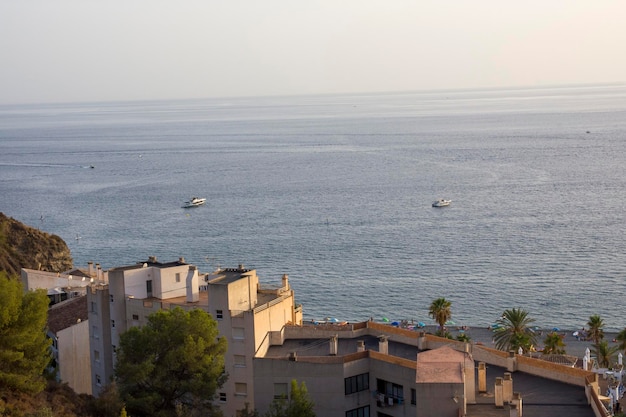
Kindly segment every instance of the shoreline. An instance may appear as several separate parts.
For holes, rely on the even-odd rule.
[[[564,348],[567,355],[575,356],[581,358],[585,355],[586,348],[592,349],[593,342],[589,340],[585,341],[577,339],[573,334],[576,330],[560,329],[557,333],[563,336],[563,340],[565,344]],[[473,327],[467,327],[464,333],[467,334],[471,342],[476,343],[481,343],[486,347],[495,348],[493,341],[493,331],[487,328]],[[608,341],[610,346],[614,346],[619,343],[613,341],[619,332],[604,332],[604,340]],[[550,331],[543,331],[537,338],[537,348],[543,348],[543,342],[546,336]],[[438,330],[438,326],[434,325],[427,325],[419,330],[434,334]],[[462,332],[456,327],[449,327],[448,330],[454,338]]]

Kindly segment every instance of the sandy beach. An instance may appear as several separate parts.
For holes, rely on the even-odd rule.
[[[582,358],[585,354],[587,348],[592,349],[593,342],[588,340],[584,341],[577,339],[573,334],[576,330],[560,330],[556,333],[562,334],[565,345],[566,354]],[[495,348],[493,341],[493,331],[487,328],[470,327],[465,330],[465,334],[469,336],[472,342],[477,343],[481,343],[485,346]],[[544,330],[538,333],[537,342],[537,349],[543,348],[543,341],[549,332]],[[609,346],[617,345],[613,341],[617,334],[614,332],[605,332],[605,340],[609,341]],[[456,327],[449,327],[448,331],[455,337],[461,333],[461,330]],[[437,326],[427,326],[423,329],[427,332],[434,333],[437,331]]]

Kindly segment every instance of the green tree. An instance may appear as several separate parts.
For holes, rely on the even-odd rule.
[[[429,308],[429,316],[433,318],[439,325],[438,334],[442,336],[446,335],[444,327],[446,322],[451,319],[452,315],[451,310],[451,302],[442,297],[437,299],[432,302]]]
[[[625,328],[619,332],[616,337],[616,340],[619,342],[618,349],[622,351],[626,351],[626,328]]]
[[[514,308],[505,310],[502,316],[497,322],[498,326],[494,332],[494,340],[497,349],[506,351],[511,350],[517,351],[521,347],[524,352],[528,352],[532,346],[536,344],[536,334],[531,330],[530,325],[535,320],[528,317],[528,312],[522,309]]]
[[[0,271],[0,389],[5,388],[24,392],[37,393],[42,391],[45,387],[45,380],[42,375],[51,358],[49,348],[52,341],[46,337],[47,314],[49,301],[45,290],[31,291],[24,293],[20,279],[10,279],[4,271]]]
[[[602,318],[598,314],[590,316],[587,324],[589,328],[588,332],[589,338],[593,341],[594,345],[599,344],[604,337],[604,333],[603,329],[605,324]]]
[[[591,352],[596,358],[598,362],[598,366],[601,368],[609,368],[614,360],[615,353],[617,353],[619,349],[619,346],[609,346],[607,340],[603,340],[596,344],[592,346]]]
[[[276,399],[271,402],[269,411],[263,417],[315,417],[315,414],[313,410],[315,404],[309,399],[308,391],[304,382],[303,381],[299,387],[296,380],[291,380],[291,390],[289,398]]]
[[[116,384],[113,382],[104,387],[97,398],[96,397],[92,403],[92,408],[90,411],[90,415],[94,417],[119,417],[124,409],[124,405],[122,401]]]
[[[462,333],[462,334],[457,335],[456,340],[459,341],[464,342],[466,343],[471,341],[471,339],[466,333]]]
[[[134,417],[151,416],[171,416],[179,414],[183,410],[185,414],[214,415],[218,412],[211,404],[217,390],[226,380],[224,369],[224,355],[227,349],[226,340],[218,337],[217,323],[209,314],[199,309],[193,309],[188,312],[177,306],[171,310],[161,310],[149,315],[147,324],[142,327],[134,327],[121,335],[115,370],[116,383],[129,415]]]
[[[550,332],[544,340],[544,345],[543,354],[566,354],[565,348],[565,344],[562,337],[556,332]]]
[[[245,408],[237,411],[237,417],[260,417],[258,411],[254,409],[250,409],[250,404],[246,402],[245,404]]]

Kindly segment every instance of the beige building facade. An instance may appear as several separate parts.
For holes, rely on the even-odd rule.
[[[92,285],[88,292],[90,357],[92,390],[96,396],[112,379],[119,336],[130,327],[143,325],[152,312],[177,306],[186,309],[198,308],[210,313],[217,322],[220,335],[229,342],[224,364],[229,378],[217,394],[216,402],[227,417],[234,417],[247,406],[265,414],[274,399],[289,397],[291,382],[305,383],[317,415],[328,417],[411,417],[483,415],[480,411],[497,409],[510,416],[508,409],[520,411],[523,393],[515,393],[515,402],[504,394],[514,392],[512,385],[487,403],[476,403],[485,380],[485,363],[503,370],[500,380],[510,381],[505,375],[518,371],[574,386],[578,395],[586,396],[593,409],[602,412],[597,378],[590,372],[555,365],[541,360],[498,351],[474,344],[439,338],[425,333],[373,322],[313,325],[303,324],[302,307],[295,302],[295,295],[285,274],[276,285],[261,284],[255,270],[243,267],[221,269],[209,274],[200,274],[195,266],[187,264],[182,258],[175,262],[161,263],[151,257],[147,262],[108,270],[109,285]],[[492,380],[487,390],[498,392]]]
[[[87,311],[86,296],[73,298],[69,300],[55,304],[48,311],[47,335],[52,341],[51,351],[53,360],[52,367],[58,381],[66,383],[77,393],[91,394],[90,371],[90,347],[85,341],[89,339],[89,324],[87,318]]]
[[[152,312],[177,306],[186,309],[198,308],[210,313],[217,322],[220,335],[226,338],[229,347],[224,360],[228,379],[218,394],[216,401],[226,416],[233,416],[247,405],[255,407],[253,361],[255,353],[264,342],[268,334],[279,331],[287,324],[302,324],[302,308],[295,303],[295,293],[291,290],[286,274],[275,286],[261,285],[255,270],[246,268],[242,265],[236,268],[221,269],[209,274],[200,274],[195,266],[187,264],[182,257],[176,262],[161,263],[151,256],[148,261],[129,266],[110,269],[108,273],[108,285],[93,285],[88,293],[92,379],[93,392],[95,396],[114,378],[115,348],[119,345],[119,336],[130,327],[144,325]]]

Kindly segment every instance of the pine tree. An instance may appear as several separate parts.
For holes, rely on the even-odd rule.
[[[126,409],[132,417],[151,416],[171,416],[182,410],[193,410],[195,414],[208,415],[216,414],[211,404],[216,392],[225,380],[224,367],[224,354],[226,350],[226,340],[218,337],[217,322],[207,313],[199,309],[193,309],[188,312],[177,306],[171,310],[160,310],[149,316],[147,325],[140,327],[133,327],[121,335],[115,370],[116,382],[122,399],[126,405]]]
[[[51,358],[49,348],[52,341],[46,337],[46,328],[48,305],[49,301],[44,289],[24,293],[20,280],[16,278],[12,279],[7,276],[6,272],[0,270],[0,389],[8,389],[33,393],[41,392],[45,386],[45,380],[42,375]]]
[[[275,399],[270,405],[270,409],[265,415],[265,417],[315,417],[315,414],[313,410],[314,404],[310,399],[308,395],[308,391],[304,382],[299,386],[296,380],[291,380],[291,390],[289,398]]]

